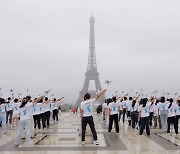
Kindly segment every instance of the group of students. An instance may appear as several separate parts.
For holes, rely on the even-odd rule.
[[[37,125],[39,130],[49,128],[50,124],[50,120],[51,118],[55,125],[55,122],[58,121],[59,102],[64,98],[58,99],[54,98],[53,100],[48,99],[48,97],[42,96],[33,100],[32,100],[30,96],[27,96],[22,99],[17,99],[11,98],[9,97],[6,101],[4,98],[0,98],[0,123],[2,127],[2,134],[6,134],[7,130],[6,126],[10,126],[10,129],[14,128],[12,127],[14,126],[18,128],[17,135],[15,139],[15,145],[19,145],[19,144],[23,130],[25,129],[26,135],[26,142],[27,144],[31,144],[31,129],[30,131],[32,124],[31,120],[33,116],[34,122],[34,127],[35,129]],[[51,117],[52,114],[52,119]]]
[[[119,122],[122,115],[122,120],[124,124],[125,120],[125,116],[127,115],[128,124],[134,128],[140,129],[139,130],[139,134],[142,135],[144,130],[146,129],[147,136],[148,135],[150,135],[150,126],[152,126],[154,120],[154,128],[156,128],[159,122],[159,128],[163,130],[165,132],[170,133],[170,124],[174,125],[174,129],[176,134],[178,134],[178,128],[180,116],[180,97],[179,97],[175,99],[170,98],[170,99],[163,97],[159,98],[151,97],[150,99],[146,98],[140,98],[140,93],[137,97],[131,98],[133,97],[129,97],[129,99],[125,96],[129,95],[127,94],[122,97],[117,98],[113,97],[109,99],[107,99],[103,105],[103,118],[106,122],[106,126],[108,127],[108,133],[111,134],[112,126],[114,121],[117,134],[119,134]]]
[[[105,100],[105,102],[103,105],[103,119],[106,123],[108,128],[108,134],[111,134],[113,123],[114,121],[116,133],[119,135],[119,122],[122,118],[123,124],[125,121],[125,117],[127,114],[128,124],[134,128],[139,128],[139,134],[142,135],[145,128],[147,135],[150,135],[150,126],[152,126],[154,120],[154,128],[156,128],[159,124],[159,128],[165,132],[170,133],[170,125],[173,124],[174,126],[175,133],[178,134],[178,128],[180,116],[180,96],[176,99],[161,97],[162,98],[151,97],[150,99],[141,97],[140,99],[141,93],[136,97],[131,97],[127,98],[128,94],[121,97],[113,97]],[[22,99],[15,99],[10,97],[6,100],[0,97],[0,123],[2,127],[2,131],[5,135],[6,131],[6,125],[10,124],[11,127],[13,124],[18,125],[17,135],[15,139],[15,145],[19,145],[22,133],[25,128],[26,134],[26,143],[31,144],[31,118],[33,115],[34,123],[34,128],[38,127],[39,130],[49,128],[50,124],[51,114],[53,122],[58,121],[58,111],[59,103],[63,98],[59,99],[55,99],[51,100],[44,96],[39,97],[32,100],[30,96],[27,96]],[[82,130],[82,145],[86,144],[85,143],[85,137],[86,127],[88,123],[92,132],[95,145],[99,145],[97,135],[93,118],[93,103],[97,101],[107,90],[103,90],[97,94],[94,99],[91,99],[91,96],[88,92],[84,97],[84,101],[80,105],[80,116],[82,124],[81,126]]]
[[[119,122],[121,119],[121,114],[123,123],[125,122],[125,117],[127,114],[128,123],[133,129],[136,128],[139,130],[139,134],[142,135],[145,129],[148,136],[150,135],[150,126],[152,126],[154,120],[154,128],[156,128],[159,122],[159,128],[165,132],[170,133],[170,125],[173,124],[174,126],[175,133],[178,134],[178,128],[180,116],[180,96],[175,99],[170,98],[170,99],[163,97],[160,98],[152,97],[149,99],[144,97],[140,94],[136,97],[131,97],[127,98],[128,94],[118,98],[115,96],[105,100],[105,102],[102,106],[103,120],[105,121],[108,128],[108,133],[110,136],[114,122],[115,129],[117,134],[120,134],[119,126]],[[84,97],[84,101],[80,105],[80,116],[82,124],[81,125],[82,132],[82,136],[81,140],[83,145],[85,145],[85,136],[86,128],[87,124],[89,124],[91,131],[93,135],[94,143],[95,145],[99,145],[97,135],[93,118],[93,103],[97,101],[107,90],[103,90],[98,94],[96,95],[94,99],[92,99],[90,94],[86,93]]]

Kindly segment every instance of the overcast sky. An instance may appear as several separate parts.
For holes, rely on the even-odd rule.
[[[100,74],[100,79],[103,89],[108,87],[104,84],[105,80],[111,80],[112,84],[108,88],[107,97],[116,91],[129,90],[132,88],[139,89],[143,88],[147,92],[151,92],[156,89],[162,91],[174,93],[180,90],[180,8],[180,0],[151,0],[147,1],[143,0],[45,0],[0,0],[0,87],[3,87],[2,92],[5,96],[9,93],[9,89],[14,88],[16,93],[20,92],[25,94],[27,87],[31,94],[39,94],[48,89],[52,89],[52,93],[60,95],[66,95],[68,102],[74,103],[78,97],[79,92],[82,88],[87,68],[89,40],[89,19],[92,12],[95,18],[96,51],[98,71]]]

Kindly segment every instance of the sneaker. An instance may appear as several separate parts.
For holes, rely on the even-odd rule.
[[[112,132],[108,132],[109,136],[111,133]]]
[[[80,144],[85,145],[85,141],[81,141],[83,142]]]
[[[18,147],[20,145],[18,143],[14,143],[14,146]]]
[[[94,141],[95,146],[96,145],[99,145],[99,143],[97,139],[96,141]]]
[[[32,145],[32,144],[31,140],[30,142],[25,142],[25,145]]]
[[[13,125],[10,125],[10,130],[14,129],[13,128]]]
[[[118,132],[117,135],[120,135],[120,132]]]
[[[6,132],[2,132],[3,135],[6,135]]]

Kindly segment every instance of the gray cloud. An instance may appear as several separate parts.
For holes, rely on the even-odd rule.
[[[172,92],[179,91],[180,75],[180,64],[179,60],[180,52],[180,20],[179,1],[157,0],[146,1],[142,0],[136,1],[122,1],[116,0],[112,1],[104,0],[86,0],[88,1],[80,0],[55,0],[51,1],[45,0],[33,0],[29,1],[19,0],[0,0],[0,7],[0,75],[1,77],[0,84],[3,88],[4,95],[7,95],[10,88],[14,88],[18,91],[25,91],[28,87],[32,93],[40,93],[47,89],[52,88],[54,93],[61,95],[68,94],[68,100],[71,104],[77,99],[79,91],[82,87],[85,75],[87,63],[89,36],[89,19],[92,9],[96,20],[95,25],[96,46],[98,70],[100,75],[102,86],[105,87],[104,81],[108,79],[113,81],[107,94],[109,96],[116,90],[130,89],[134,88],[138,89],[143,88],[149,92],[155,89],[159,89]]]

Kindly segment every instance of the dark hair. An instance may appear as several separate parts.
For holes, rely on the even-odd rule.
[[[20,108],[24,107],[27,103],[27,98],[25,96],[22,100],[22,102],[19,108]]]
[[[39,100],[38,103],[42,103],[43,102],[43,98]]]
[[[165,96],[161,97],[160,102],[163,103],[165,102],[165,97],[163,97]]]
[[[110,99],[109,97],[107,100],[107,105],[110,105],[108,104],[112,102],[112,101],[111,97]]]
[[[0,105],[5,103],[5,99],[4,98],[0,98]]]
[[[172,106],[173,100],[171,97],[169,100],[170,103],[168,107],[169,108]]]
[[[31,96],[26,96],[27,101],[31,100]]]
[[[149,99],[145,98],[143,100],[143,106],[141,107],[146,107],[146,104],[148,100]]]
[[[132,107],[134,107],[136,103],[136,100],[133,100],[132,103]]]
[[[113,97],[112,98],[113,102],[117,102],[115,101],[117,100],[115,96]]]
[[[156,106],[158,102],[159,104],[159,100],[156,100],[155,104]]]
[[[15,97],[14,102],[17,103],[18,101],[17,97],[16,99]]]
[[[84,100],[90,99],[90,97],[91,97],[89,93],[86,93],[84,97]]]
[[[142,105],[143,103],[143,99],[141,99],[139,104]]]
[[[178,106],[180,106],[180,100],[177,100]]]
[[[56,101],[56,98],[52,99],[55,101]]]
[[[134,98],[130,97],[129,96],[129,100],[132,100]]]
[[[7,101],[11,100],[11,97],[6,98],[9,100]]]
[[[45,97],[45,101],[48,101],[48,97]]]
[[[127,97],[124,97],[124,100],[127,100]]]

